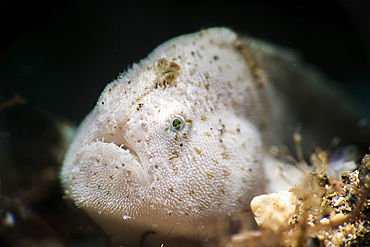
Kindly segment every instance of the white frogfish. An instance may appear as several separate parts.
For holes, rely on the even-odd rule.
[[[226,28],[212,28],[197,33],[181,36],[171,40],[158,47],[146,58],[122,74],[105,88],[95,107],[79,127],[66,155],[61,174],[61,179],[66,197],[101,228],[112,246],[159,246],[164,243],[168,246],[195,246],[205,241],[212,241],[220,231],[219,226],[227,227],[227,222],[238,220],[238,216],[250,209],[250,201],[255,196],[281,187],[286,188],[298,182],[299,176],[291,176],[289,181],[282,182],[278,177],[274,162],[275,158],[267,150],[272,146],[285,146],[294,154],[293,133],[297,126],[301,126],[302,148],[305,154],[312,152],[311,143],[327,147],[333,138],[356,126],[358,119],[335,98],[333,93],[322,85],[320,74],[309,66],[299,61],[294,54],[245,36],[241,36]],[[358,136],[352,135],[350,142],[356,142]]]

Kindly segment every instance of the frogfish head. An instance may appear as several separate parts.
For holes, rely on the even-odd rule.
[[[159,236],[182,237],[193,239],[203,239],[211,236],[215,223],[222,221],[247,208],[252,197],[260,192],[263,172],[259,163],[261,152],[261,140],[256,127],[256,99],[251,76],[243,59],[234,48],[236,37],[234,33],[226,29],[211,29],[199,33],[185,36],[169,41],[158,48],[146,59],[137,64],[106,87],[93,110],[82,123],[67,154],[61,175],[66,195],[76,207],[82,210],[106,232],[112,244],[138,245],[146,233],[155,233]]]

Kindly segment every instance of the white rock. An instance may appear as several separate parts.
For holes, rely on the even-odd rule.
[[[285,191],[281,191],[273,193],[269,194],[266,194],[254,197],[251,203],[251,208],[256,220],[257,224],[263,228],[273,230],[271,231],[276,231],[287,226],[288,220],[295,211],[298,200],[294,193]]]

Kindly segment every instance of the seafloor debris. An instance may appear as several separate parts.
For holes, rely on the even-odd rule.
[[[298,200],[293,192],[283,191],[274,193],[261,195],[254,198],[251,203],[251,208],[255,217],[257,224],[260,226],[273,231],[278,231],[280,227],[285,227],[286,223],[293,213],[295,213]]]
[[[329,226],[311,234],[327,246],[366,246],[370,245],[370,199],[369,195],[370,187],[369,179],[370,155],[366,155],[363,159],[360,168],[352,172],[349,171],[342,173],[340,181],[329,180],[325,187],[325,192],[322,197],[320,205],[321,211],[323,217],[317,223],[317,219],[313,218],[313,221],[309,221],[316,229],[320,229],[320,225]],[[363,174],[365,170],[367,170],[367,174]],[[358,175],[361,170],[361,176]]]
[[[342,173],[340,179],[328,176],[321,167],[326,162],[322,152],[314,158],[321,161],[316,170],[307,175],[302,183],[294,188],[289,192],[280,192],[256,197],[252,202],[252,207],[261,230],[244,232],[237,234],[233,236],[231,246],[273,246],[277,245],[288,246],[370,246],[370,240],[370,155],[365,155],[358,169]],[[296,207],[292,209],[290,201],[298,200]],[[287,211],[292,212],[287,217]],[[263,199],[263,204],[258,202]],[[278,216],[281,220],[275,220]],[[260,214],[265,211],[265,215]]]

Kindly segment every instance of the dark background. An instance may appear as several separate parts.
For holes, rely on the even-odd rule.
[[[369,33],[370,17],[370,3],[366,1],[327,0],[319,1],[286,1],[264,0],[240,1],[106,1],[51,1],[40,3],[32,1],[13,1],[7,0],[0,3],[1,42],[0,53],[0,94],[6,99],[17,93],[28,100],[28,104],[33,107],[38,107],[69,120],[77,124],[91,110],[104,86],[115,78],[130,65],[134,62],[138,62],[156,47],[165,41],[179,35],[214,26],[226,26],[247,34],[285,46],[294,48],[301,52],[303,58],[323,70],[328,76],[347,88],[344,88],[361,102],[364,109],[370,104],[368,99],[370,76],[370,37]]]

